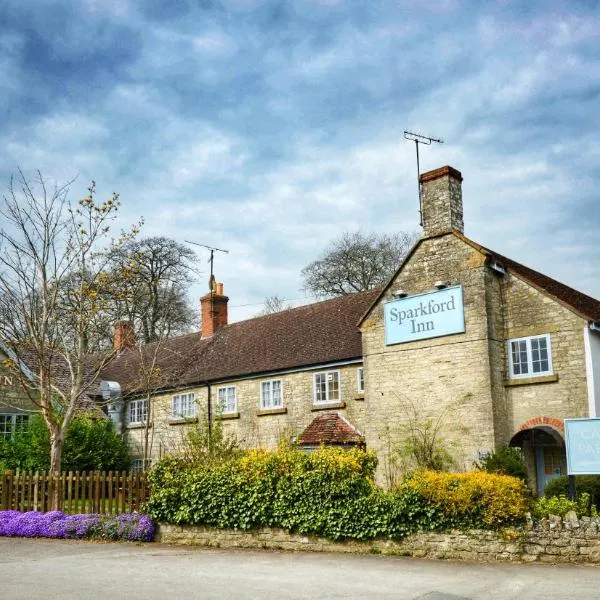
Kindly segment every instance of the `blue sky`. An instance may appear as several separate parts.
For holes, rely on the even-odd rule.
[[[422,171],[448,164],[462,170],[466,234],[475,240],[600,299],[600,193],[600,7],[596,1],[488,2],[355,0],[146,0],[4,0],[0,8],[0,183],[3,189],[17,167],[61,182],[76,177],[71,196],[83,196],[91,178],[96,180],[99,194],[121,193],[123,225],[144,216],[143,235],[165,235],[230,249],[230,254],[216,256],[216,276],[224,282],[233,321],[258,313],[265,296],[303,299],[300,270],[322,251],[331,239],[348,230],[382,231],[417,230],[418,222],[414,145],[402,140],[404,128],[443,138],[445,143],[422,150]],[[198,297],[207,288],[206,254],[200,253],[201,280],[190,288],[190,297]]]

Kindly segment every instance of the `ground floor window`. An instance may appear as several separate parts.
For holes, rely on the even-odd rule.
[[[364,392],[364,368],[360,366],[357,370],[357,392],[362,393]]]
[[[314,400],[315,404],[331,402],[337,402],[341,401],[340,379],[340,375],[339,371],[327,371],[314,374]]]
[[[218,388],[218,409],[222,414],[233,413],[237,412],[236,388],[237,387],[233,386]]]
[[[146,462],[143,458],[133,458],[131,465],[131,471],[140,472],[151,467],[152,460],[147,458]],[[145,462],[145,466],[144,465]]]
[[[147,420],[148,404],[146,399],[139,400],[134,400],[130,402],[129,411],[129,424],[145,424]]]
[[[172,397],[172,418],[192,418],[196,416],[196,408],[195,393],[187,393],[183,394],[177,394]]]
[[[282,384],[281,380],[261,381],[261,409],[273,409],[282,407]]]
[[[14,432],[26,427],[30,416],[26,414],[0,414],[0,439],[10,439],[14,433]]]

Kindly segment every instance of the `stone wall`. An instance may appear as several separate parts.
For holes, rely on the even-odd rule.
[[[431,532],[414,534],[400,541],[380,539],[362,542],[355,541],[335,542],[322,538],[287,533],[283,530],[266,528],[252,531],[222,530],[198,526],[159,525],[155,540],[163,543],[222,548],[245,548],[278,550],[352,553],[368,553],[444,559],[479,561],[509,561],[559,563],[571,562],[600,564],[600,518],[587,518],[562,521],[558,516],[523,529],[507,529],[500,532],[474,530],[470,531],[454,531],[447,533]]]
[[[484,256],[453,234],[422,240],[384,296],[361,325],[365,371],[365,404],[370,417],[366,429],[366,447],[376,450],[380,459],[378,482],[389,484],[385,472],[389,448],[402,443],[402,426],[413,416],[420,422],[430,419],[435,423],[441,416],[443,424],[441,434],[454,456],[456,469],[470,470],[481,452],[488,452],[496,448],[497,438],[495,427],[491,375],[486,287],[487,269]],[[384,337],[383,302],[393,299],[392,292],[400,287],[409,295],[432,291],[437,280],[453,285],[463,285],[465,333],[387,346]]]

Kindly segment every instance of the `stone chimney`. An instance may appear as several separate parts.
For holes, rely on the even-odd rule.
[[[451,166],[445,166],[420,175],[421,195],[422,225],[422,237],[428,237],[452,231],[464,233],[462,194],[462,174]]]
[[[223,294],[223,283],[217,283],[212,291],[200,298],[201,312],[201,331],[202,337],[208,337],[213,335],[216,330],[220,327],[228,324],[228,297]]]
[[[131,348],[135,346],[135,335],[133,325],[130,321],[119,321],[114,324],[113,348],[119,353],[128,348]]]

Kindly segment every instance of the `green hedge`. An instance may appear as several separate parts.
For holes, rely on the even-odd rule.
[[[461,526],[503,526],[518,522],[524,515],[513,513],[491,524],[483,521],[485,511],[473,512],[471,503],[462,511],[446,511],[436,498],[431,498],[409,479],[393,491],[386,491],[374,485],[375,456],[369,452],[326,448],[307,453],[292,449],[275,452],[249,451],[241,457],[219,463],[190,466],[171,458],[159,462],[149,473],[150,497],[145,509],[154,520],[176,524],[199,524],[222,528],[248,529],[262,527],[280,527],[287,531],[323,536],[332,539],[370,539],[380,536],[400,539],[411,532]],[[500,487],[507,481],[521,490],[521,483],[511,477],[485,476],[501,480]]]
[[[600,510],[600,476],[576,476],[575,480],[577,497],[584,493],[589,494],[592,504]],[[562,476],[550,481],[546,486],[543,493],[547,497],[558,497],[563,496],[568,497],[569,493],[568,476]]]

